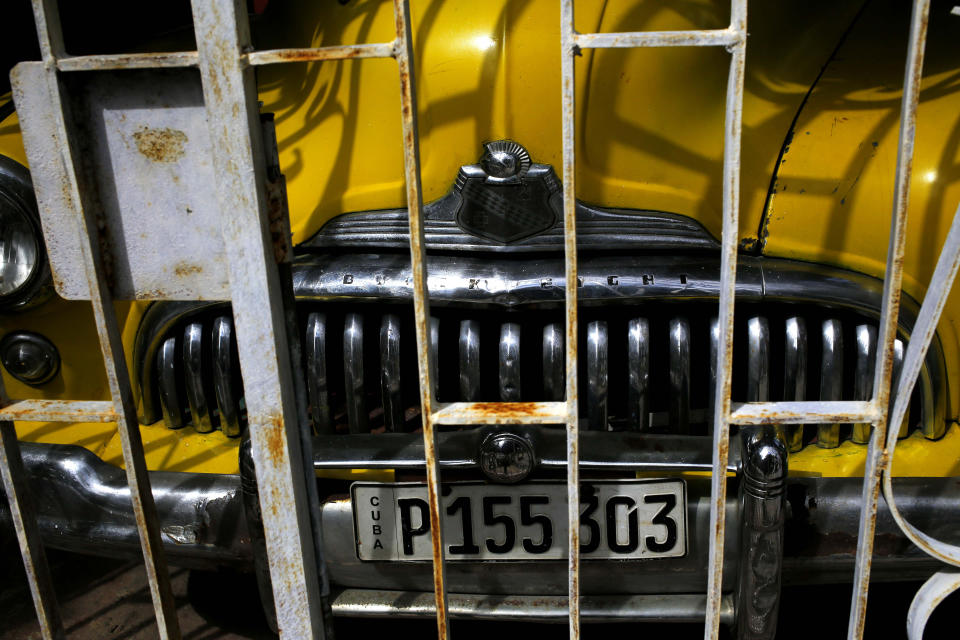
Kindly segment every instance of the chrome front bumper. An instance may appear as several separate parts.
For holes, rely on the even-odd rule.
[[[140,557],[139,543],[124,474],[81,447],[23,443],[22,454],[34,494],[44,541],[49,547],[108,557]],[[600,620],[641,619],[699,620],[703,619],[710,490],[705,479],[688,479],[689,554],[683,558],[646,562],[584,562],[582,572],[584,618]],[[255,566],[251,532],[244,516],[239,476],[154,472],[151,479],[163,531],[164,548],[170,563],[192,568],[231,567],[250,570]],[[802,478],[787,483],[783,570],[784,584],[850,582],[853,574],[861,485],[860,479]],[[327,496],[322,508],[325,557],[332,585],[331,604],[336,614],[355,616],[405,616],[432,615],[432,579],[429,564],[384,565],[359,562],[355,556],[352,509],[346,496]],[[451,615],[473,618],[499,617],[538,620],[566,619],[565,563],[471,564],[448,564]],[[955,539],[960,528],[960,486],[953,478],[911,478],[896,481],[898,501],[907,518],[938,539]],[[905,539],[882,502],[878,514],[873,579],[906,580],[927,577],[939,566]],[[728,528],[724,582],[724,618],[733,620],[740,553],[740,498],[734,493],[727,499]],[[416,446],[407,449],[366,459],[371,467],[389,463],[412,468]],[[602,463],[602,454],[584,442],[584,464]],[[0,527],[11,528],[5,503],[0,511]],[[452,469],[469,461],[446,457],[444,466]],[[339,466],[329,457],[316,460],[319,467]],[[355,458],[345,457],[344,464],[360,466]],[[701,454],[690,450],[691,461]]]

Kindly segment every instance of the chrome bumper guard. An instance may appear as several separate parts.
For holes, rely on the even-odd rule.
[[[779,449],[766,438],[753,438],[744,448],[745,456],[735,447],[729,470],[737,472],[742,495],[727,497],[727,513],[742,529],[728,528],[721,620],[769,629],[781,581],[772,572],[750,569],[756,559],[782,558],[783,583],[800,584],[849,581],[854,565],[860,507],[860,479],[796,478],[769,490],[760,481],[777,475]],[[50,547],[89,554],[136,558],[141,553],[124,473],[81,447],[23,443],[24,465],[35,497],[44,542]],[[624,571],[610,572],[610,563],[583,563],[583,615],[590,620],[703,620],[709,514],[709,478],[689,478],[690,551],[686,557],[655,563],[634,563]],[[151,481],[160,519],[165,551],[173,564],[202,569],[223,566],[253,569],[257,528],[245,519],[240,476],[151,472]],[[324,547],[334,589],[331,604],[335,614],[347,616],[434,616],[430,564],[374,567],[356,560],[351,505],[345,496],[328,496],[322,504]],[[565,565],[561,563],[519,564],[505,576],[503,564],[494,572],[452,563],[448,568],[450,614],[465,618],[501,618],[566,621]],[[627,472],[639,469],[666,472],[698,468],[710,455],[706,438],[580,432],[583,469]],[[423,469],[422,444],[415,435],[331,436],[316,446],[315,468],[390,468],[414,470]],[[960,529],[960,486],[952,478],[909,478],[894,482],[902,512],[931,535],[952,540]],[[878,514],[873,579],[924,579],[940,565],[909,542],[882,502]],[[474,445],[481,429],[440,434],[443,470],[475,468]],[[542,469],[560,469],[563,432],[546,427],[523,428],[537,443]],[[739,460],[746,458],[761,463],[747,477]],[[9,528],[9,510],[0,508],[0,527]]]

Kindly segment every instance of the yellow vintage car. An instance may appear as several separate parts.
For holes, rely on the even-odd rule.
[[[729,55],[720,48],[585,49],[575,62],[580,335],[582,616],[589,620],[703,620],[709,548],[709,505],[720,261],[724,102]],[[433,584],[413,317],[409,242],[396,66],[390,60],[344,60],[261,66],[256,77],[263,114],[272,114],[295,251],[292,272],[314,444],[313,454],[333,614],[349,616],[428,614]],[[751,4],[743,110],[738,277],[733,372],[734,401],[870,399],[891,207],[910,7],[877,0],[816,1]],[[477,402],[563,400],[565,384],[559,10],[552,0],[470,2],[411,0],[436,398]],[[117,305],[167,558],[185,566],[259,568],[266,597],[269,583],[231,311],[228,302],[145,301]],[[447,427],[438,435],[451,615],[545,620],[566,616],[565,447],[563,430],[527,425],[490,425],[476,428]],[[785,425],[761,443],[733,436],[721,616],[745,637],[773,637],[780,585],[852,581],[869,425]],[[90,306],[48,262],[19,121],[29,121],[15,92],[0,99],[0,356],[8,397],[108,401],[109,391]],[[111,556],[139,554],[116,424],[17,422],[16,427],[47,546]],[[913,164],[896,371],[960,197],[960,67],[956,54],[960,22],[951,3],[932,3]],[[899,434],[892,470],[903,513],[932,536],[950,536],[960,523],[960,427],[960,297],[950,296]],[[349,45],[393,40],[394,16],[391,2],[270,0],[250,15],[256,49]],[[730,23],[729,2],[577,2],[576,30],[586,33],[722,29]],[[873,579],[923,579],[940,565],[909,543],[881,500],[873,565]],[[185,141],[167,129],[144,129],[126,143],[145,162],[177,164]],[[196,49],[188,25],[137,42],[137,51]],[[754,531],[742,496],[753,491],[773,513],[773,539]],[[123,53],[113,39],[79,38],[73,54]],[[770,556],[766,574],[746,580],[741,566],[760,544]],[[169,275],[171,286],[196,267],[186,261]],[[166,79],[142,86],[163,100]]]

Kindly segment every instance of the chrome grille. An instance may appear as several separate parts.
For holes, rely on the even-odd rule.
[[[579,345],[581,353],[581,424],[583,429],[709,436],[717,343],[717,323],[712,302],[688,302],[585,307]],[[300,302],[299,311],[310,418],[317,433],[411,432],[421,427],[413,319],[409,309],[390,305]],[[734,401],[865,399],[871,395],[877,335],[872,319],[861,313],[811,304],[743,303],[737,313],[733,392]],[[497,309],[434,308],[429,329],[437,370],[435,394],[440,402],[562,401],[565,366],[561,311],[548,309],[508,312]],[[239,435],[246,422],[229,307],[215,305],[197,308],[175,319],[154,342],[159,345],[151,355],[156,375],[144,382],[156,388],[144,398],[158,397],[164,423],[173,429],[189,425],[202,432],[219,428],[229,435]],[[865,443],[864,426],[832,424],[806,428],[794,424],[786,428],[791,452],[812,444],[831,449],[846,439]],[[927,434],[936,435],[936,372],[927,371],[915,393],[912,410],[901,426],[901,437],[922,426]],[[144,420],[159,415],[144,404]],[[902,358],[904,344],[898,339],[897,366]]]

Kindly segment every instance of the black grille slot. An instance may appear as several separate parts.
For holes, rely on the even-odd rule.
[[[582,426],[586,429],[708,435],[712,429],[711,400],[714,380],[711,333],[715,326],[716,303],[708,301],[583,307],[580,312],[579,387]],[[411,306],[301,302],[299,308],[310,416],[317,431],[343,433],[414,431],[420,427],[418,377],[413,315]],[[864,381],[872,379],[872,363],[863,352],[858,372],[858,338],[869,337],[876,320],[854,312],[810,304],[737,303],[732,394],[734,401],[824,398],[835,390],[840,399],[865,399]],[[436,392],[440,401],[562,400],[564,381],[562,310],[513,311],[434,307],[431,331],[437,366]],[[228,306],[214,305],[180,315],[166,324],[145,355],[152,360],[144,391],[144,421],[162,418],[173,429],[190,424],[199,430],[220,429],[238,436],[246,422],[236,348]],[[855,427],[843,425],[834,429],[809,427],[792,444],[795,449],[818,438],[857,439]],[[917,428],[924,419],[925,395],[934,394],[927,376],[917,388],[906,428]],[[798,326],[806,329],[805,377],[797,388],[796,375],[804,363],[787,350]],[[765,367],[749,364],[750,328],[764,330],[754,348],[766,353]],[[835,344],[832,368],[825,365],[828,345]]]

